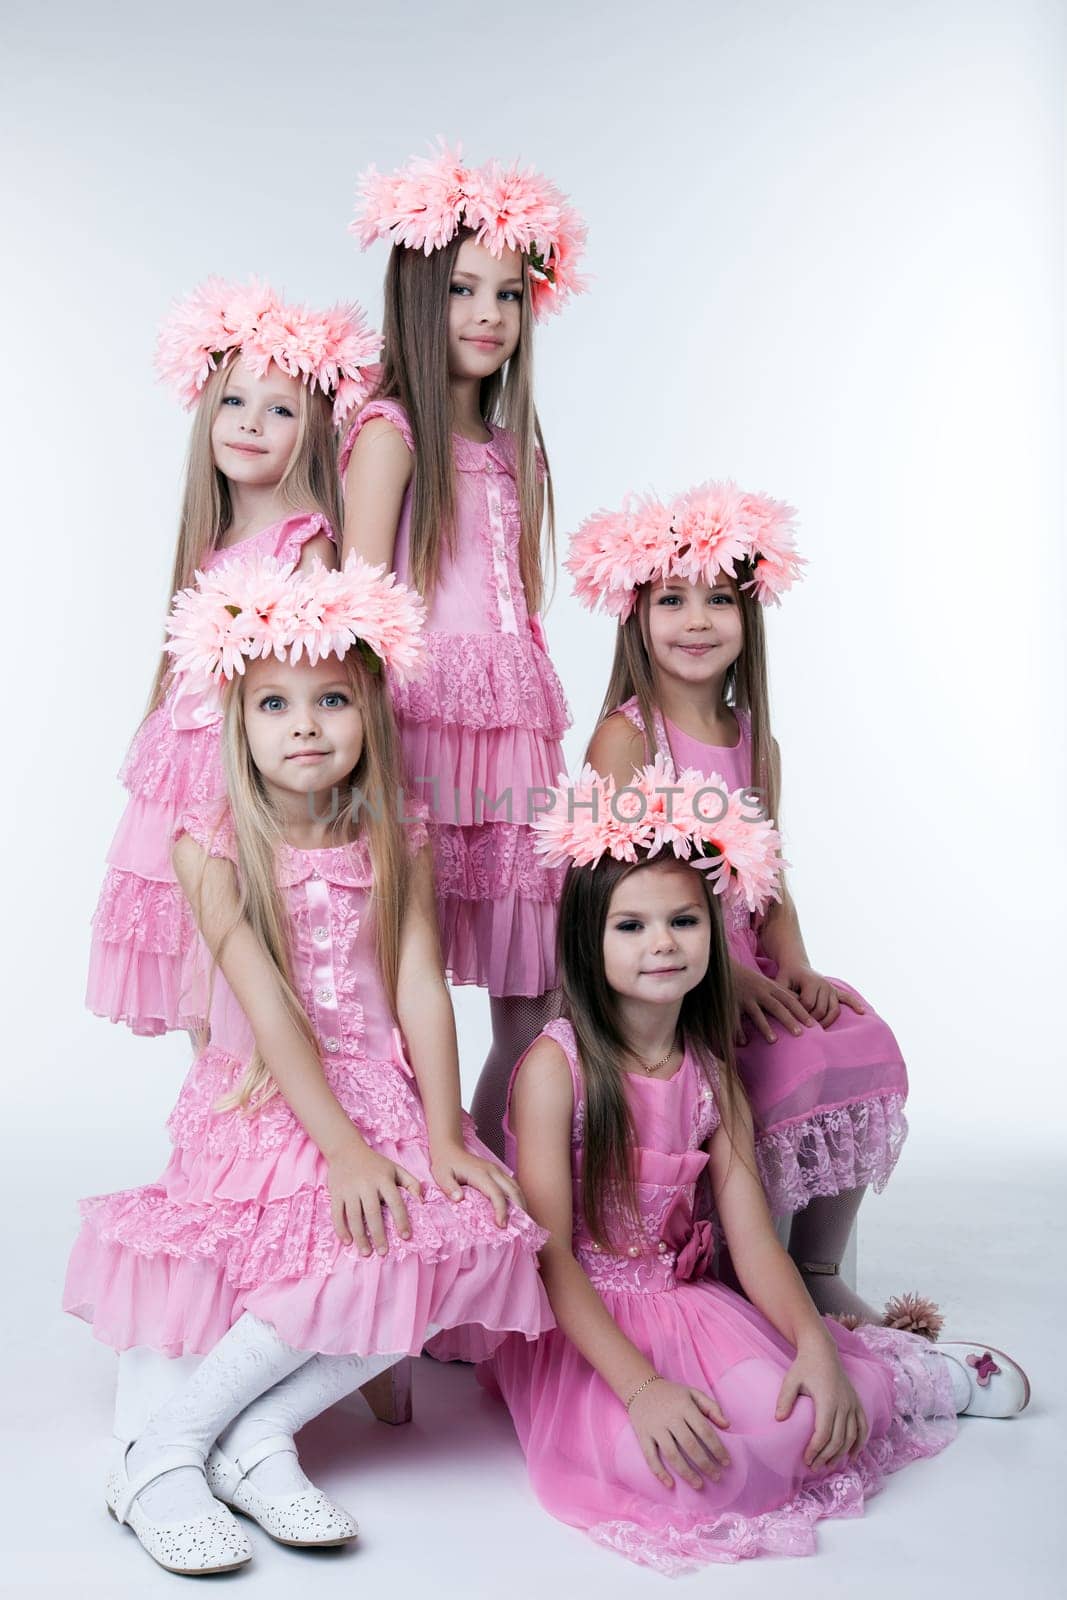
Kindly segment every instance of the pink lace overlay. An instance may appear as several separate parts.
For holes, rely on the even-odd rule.
[[[365,1258],[338,1238],[331,1214],[328,1165],[279,1091],[255,1111],[219,1107],[238,1088],[253,1048],[254,1036],[221,972],[216,971],[211,992],[210,1043],[197,1055],[168,1122],[173,1154],[158,1182],[83,1202],[83,1225],[69,1265],[65,1304],[118,1349],[141,1343],[172,1354],[206,1351],[245,1309],[271,1322],[289,1345],[310,1351],[375,1353],[420,1349],[427,1327],[482,1326],[489,1347],[511,1330],[534,1336],[552,1323],[535,1258],[547,1235],[524,1213],[512,1207],[505,1227],[497,1226],[488,1198],[469,1188],[457,1204],[444,1196],[433,1177],[426,1120],[414,1074],[376,967],[370,848],[362,841],[309,851],[281,847],[276,872],[288,914],[291,978],[318,1041],[322,1071],[338,1103],[372,1149],[413,1173],[423,1190],[408,1203],[411,1237],[403,1239],[387,1215],[388,1255]],[[234,859],[236,844],[227,811],[217,803],[185,815],[174,831],[189,833],[214,857]],[[426,841],[425,810],[410,803],[407,841],[413,853]],[[469,1150],[488,1156],[465,1118],[462,1135]]]
[[[825,1325],[871,1426],[868,1445],[842,1469],[812,1471],[803,1460],[816,1423],[814,1403],[801,1395],[787,1418],[775,1419],[777,1400],[796,1351],[750,1303],[707,1274],[713,1247],[712,1225],[697,1213],[695,1191],[706,1170],[704,1143],[717,1124],[715,1088],[688,1053],[671,1079],[623,1076],[635,1133],[636,1220],[618,1205],[607,1208],[611,1249],[593,1242],[582,1213],[583,1080],[571,1025],[560,1019],[542,1030],[565,1052],[573,1086],[572,1159],[575,1255],[616,1325],[664,1378],[714,1394],[731,1421],[727,1439],[731,1463],[718,1480],[694,1490],[680,1479],[668,1490],[651,1474],[627,1410],[593,1366],[557,1327],[533,1345],[511,1337],[492,1353],[485,1386],[497,1389],[509,1407],[538,1498],[551,1513],[636,1562],[673,1576],[708,1564],[764,1555],[808,1555],[815,1549],[814,1526],[825,1516],[858,1516],[889,1473],[942,1449],[956,1429],[949,1365],[920,1338],[890,1330]]]
[[[172,682],[162,702],[145,718],[132,741],[119,775],[130,796],[108,854],[108,869],[94,915],[86,1003],[94,1013],[124,1022],[137,1034],[156,1035],[178,1028],[196,1029],[204,1019],[187,987],[185,970],[196,939],[195,925],[171,869],[170,848],[175,820],[184,809],[208,807],[225,793],[220,752],[221,714],[211,705],[197,705],[195,719]],[[318,536],[334,537],[328,523],[320,514],[295,513],[229,548],[212,550],[201,564],[205,569],[270,553],[284,561],[297,561],[305,544]]]
[[[400,716],[421,722],[438,721],[473,728],[522,727],[557,740],[571,723],[571,713],[553,664],[528,631],[521,633],[430,634],[427,639],[428,664],[421,678],[394,688],[394,706]]]
[[[501,823],[487,823],[480,826],[456,827],[441,824],[433,825],[432,832],[438,891],[440,895],[471,901],[490,899],[514,890],[525,900],[544,902],[554,907],[558,900],[565,868],[546,868],[535,850],[532,832],[527,826]]]
[[[431,802],[435,823],[439,932],[446,969],[453,982],[483,984],[493,996],[539,996],[556,985],[554,905],[562,878],[539,866],[527,838],[529,806],[544,802],[533,792],[556,781],[564,764],[559,739],[571,720],[566,698],[546,649],[540,620],[530,615],[519,564],[520,524],[515,441],[506,431],[489,423],[485,443],[452,436],[456,515],[454,547],[443,552],[429,603],[427,669],[417,681],[393,688],[410,788],[430,799],[429,785],[438,785]],[[394,400],[374,400],[360,411],[339,454],[342,477],[361,429],[373,418],[385,419],[400,431],[409,450],[415,451],[414,435],[404,409]],[[398,576],[411,582],[411,490],[400,511],[394,558]],[[515,797],[510,816],[497,807],[507,793]]]
[[[817,1196],[830,1196],[868,1186],[881,1193],[892,1174],[908,1134],[903,1094],[890,1094],[822,1111],[815,1115],[759,1133],[756,1144],[757,1164],[772,1212],[776,1215],[791,1215]]]

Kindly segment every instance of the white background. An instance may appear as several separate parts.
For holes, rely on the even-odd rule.
[[[6,7],[2,115],[16,160],[4,205],[3,383],[7,569],[5,628],[7,1102],[3,1175],[11,1190],[17,1303],[6,1334],[19,1375],[14,1417],[39,1446],[46,1414],[51,1482],[72,1438],[81,1463],[73,1526],[60,1518],[25,1589],[62,1588],[55,1550],[99,1576],[101,1594],[153,1579],[145,1558],[84,1510],[98,1499],[87,1443],[107,1418],[108,1355],[55,1312],[77,1195],[146,1181],[164,1161],[163,1119],[185,1068],[185,1039],[142,1042],[81,1012],[89,917],[123,794],[113,777],[144,705],[161,633],[188,421],[150,374],[154,330],[169,301],[208,274],[264,274],[296,299],[358,298],[377,317],[385,246],[362,257],[345,230],[362,166],[394,167],[439,132],[461,140],[471,160],[521,155],[560,182],[589,220],[592,291],[539,333],[539,402],[556,479],[560,534],[631,487],[671,491],[722,474],[797,505],[809,577],[770,621],[775,722],[783,751],[786,848],[812,960],[858,984],[895,1026],[910,1067],[912,1137],[891,1190],[868,1210],[860,1282],[873,1295],[922,1283],[988,1338],[1018,1333],[1033,1362],[1054,1328],[1040,1269],[1058,1206],[1047,1183],[1062,1142],[1063,695],[1064,9],[1048,0],[897,3],[542,4],[508,12],[479,4],[94,6],[67,3]],[[943,1594],[970,1496],[1008,1493],[992,1447],[971,1435],[924,1480],[960,1500],[949,1526],[902,1479],[872,1513],[891,1549],[930,1548]],[[492,1518],[545,1562],[544,1576],[656,1593],[658,1581],[591,1551],[528,1503],[506,1429],[493,1445],[515,1485]],[[567,754],[579,758],[606,683],[613,627],[576,609],[563,576],[547,632],[576,717]],[[733,1583],[871,1581],[879,1547],[864,1528],[826,1534],[823,1561],[730,1575]],[[1035,1416],[1009,1430],[1028,1486],[999,1520],[997,1550],[1049,1538],[1036,1497],[1042,1424]],[[470,1443],[465,1498],[432,1558],[479,1594],[495,1569],[488,1556],[470,1579],[483,1481]],[[487,1045],[484,995],[457,996],[468,1093]],[[64,1369],[54,1383],[25,1365],[27,1343]],[[947,1465],[972,1451],[973,1487]],[[876,1264],[908,1281],[867,1281]],[[419,1537],[414,1505],[400,1541]],[[64,1444],[57,1395],[72,1413]]]

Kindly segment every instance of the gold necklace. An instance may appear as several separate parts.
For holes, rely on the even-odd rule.
[[[655,1063],[649,1064],[634,1052],[630,1052],[634,1059],[638,1061],[646,1076],[650,1077],[669,1062],[676,1048],[676,1040],[674,1040],[665,1056]]]

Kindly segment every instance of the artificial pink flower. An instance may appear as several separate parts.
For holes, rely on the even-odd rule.
[[[617,788],[612,777],[600,775],[587,764],[575,778],[561,776],[551,793],[552,805],[540,811],[533,822],[535,847],[549,865],[595,866],[604,855],[626,862],[655,857],[669,848],[676,857],[707,873],[715,892],[740,901],[751,911],[759,911],[770,899],[779,897],[778,882],[782,868],[777,830],[764,819],[752,820],[744,810],[743,791],[727,791],[724,781],[715,775],[708,777],[693,769],[676,774],[670,759],[660,756],[654,763],[635,772],[630,784]],[[700,796],[713,788],[725,795],[725,806],[703,807]]]
[[[282,371],[332,395],[343,381],[369,393],[367,374],[380,353],[381,341],[358,304],[337,305],[322,312],[300,305],[285,304],[268,286],[253,278],[243,286],[212,277],[176,305],[159,332],[155,362],[160,377],[174,387],[186,408],[193,406],[212,372],[227,364],[239,349],[253,373],[264,374],[273,361]],[[354,403],[349,389],[347,410]]]
[[[244,671],[245,660],[271,656],[296,663],[305,655],[312,664],[331,654],[341,657],[357,642],[365,643],[400,682],[415,674],[423,665],[425,606],[420,596],[381,567],[372,567],[353,552],[340,572],[315,563],[306,573],[268,556],[250,563],[231,560],[209,574],[197,573],[197,585],[176,595],[167,625],[168,645],[175,675],[219,681]]]
[[[478,168],[465,166],[460,153],[442,142],[429,157],[414,157],[399,171],[386,176],[369,167],[358,181],[356,215],[349,229],[365,249],[379,239],[389,239],[395,246],[421,250],[427,255],[449,243],[461,227],[472,229],[478,241],[499,259],[505,249],[513,249],[527,256],[532,312],[538,318],[560,309],[568,297],[586,288],[577,266],[587,236],[584,222],[555,184],[531,168],[503,167],[495,161]]]

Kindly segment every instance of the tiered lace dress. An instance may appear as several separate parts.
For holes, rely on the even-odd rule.
[[[220,757],[220,715],[208,695],[181,693],[172,681],[161,704],[146,718],[134,738],[119,777],[131,794],[107,856],[108,867],[93,920],[86,1004],[95,1014],[126,1023],[135,1033],[155,1036],[174,1029],[195,1029],[200,1021],[182,987],[183,964],[196,935],[194,920],[172,870],[170,856],[175,821],[185,809],[219,798],[225,792]],[[321,514],[298,513],[269,526],[237,544],[212,551],[201,564],[208,572],[222,563],[268,556],[296,563],[305,544],[317,535],[335,535]]]
[[[573,1250],[617,1325],[665,1378],[713,1393],[732,1425],[723,1435],[732,1465],[697,1491],[680,1479],[668,1490],[651,1474],[623,1404],[562,1331],[554,1328],[535,1343],[508,1338],[479,1373],[504,1396],[524,1450],[533,1487],[546,1510],[634,1560],[673,1575],[713,1562],[763,1555],[806,1555],[814,1550],[814,1523],[827,1516],[857,1516],[888,1473],[944,1447],[955,1433],[955,1409],[948,1366],[914,1335],[868,1326],[851,1333],[832,1321],[827,1324],[870,1423],[870,1441],[844,1469],[811,1471],[802,1460],[814,1426],[814,1403],[801,1396],[788,1420],[775,1421],[776,1400],[795,1353],[752,1305],[706,1275],[714,1246],[710,1223],[694,1220],[694,1188],[708,1158],[700,1148],[719,1122],[713,1088],[688,1051],[673,1078],[657,1079],[629,1074],[624,1080],[635,1129],[634,1165],[640,1226],[635,1232],[616,1211],[612,1227],[617,1253],[597,1246],[585,1226],[581,1205],[584,1111],[582,1080],[572,1027],[562,1019],[544,1029],[566,1054],[572,1077]]]
[[[206,1353],[246,1309],[274,1325],[283,1340],[298,1349],[330,1353],[418,1352],[430,1324],[448,1329],[476,1322],[491,1345],[510,1330],[533,1337],[553,1323],[536,1264],[545,1233],[514,1207],[504,1228],[497,1227],[488,1198],[466,1188],[461,1202],[450,1201],[432,1181],[425,1114],[375,965],[369,849],[359,841],[348,846],[310,850],[282,849],[278,878],[289,907],[293,982],[315,1030],[328,1083],[354,1124],[376,1150],[404,1166],[424,1184],[424,1199],[408,1201],[413,1237],[403,1240],[387,1214],[388,1255],[364,1258],[337,1238],[331,1218],[326,1162],[278,1092],[255,1114],[214,1108],[241,1080],[253,1043],[250,1027],[220,972],[215,972],[210,1014],[211,1042],[196,1058],[168,1122],[174,1152],[158,1183],[82,1201],[83,1224],[68,1267],[64,1308],[91,1323],[97,1338],[119,1350],[144,1345],[170,1356]],[[218,805],[185,818],[183,827],[215,856],[236,856],[232,829]],[[413,850],[426,840],[421,822],[409,828]],[[487,1156],[465,1120],[466,1147]]]
[[[529,615],[518,563],[520,528],[513,439],[506,431],[490,425],[491,441],[481,445],[454,434],[456,501],[455,558],[444,556],[430,603],[427,630],[429,665],[420,679],[393,690],[410,788],[431,810],[442,952],[452,982],[485,986],[493,996],[537,996],[555,987],[555,909],[562,884],[562,869],[545,867],[534,852],[529,807],[544,806],[543,786],[554,785],[564,765],[560,738],[571,720],[562,688],[547,652],[539,620]],[[415,449],[405,410],[395,400],[372,401],[360,412],[342,448],[339,465],[343,476],[359,430],[374,416],[388,420]],[[398,530],[393,564],[401,579],[411,582],[409,487]]]
[[[908,1086],[906,1067],[892,1031],[863,999],[863,1015],[843,1006],[831,1027],[806,1027],[798,1038],[776,1023],[776,1042],[770,1044],[748,1026],[749,1043],[737,1049],[737,1064],[757,1121],[757,1160],[771,1209],[777,1216],[795,1213],[817,1196],[831,1196],[868,1185],[880,1192],[889,1180],[908,1132],[904,1109]],[[700,742],[659,716],[656,747],[680,769],[695,768],[705,774],[717,773],[731,789],[752,784],[750,724],[745,713],[738,713],[740,736],[736,746],[711,746]],[[727,933],[734,960],[773,979],[778,966],[761,945],[758,922],[741,910],[727,916]],[[635,699],[619,708],[638,729],[643,724]],[[860,998],[855,990],[834,977],[833,983]]]

